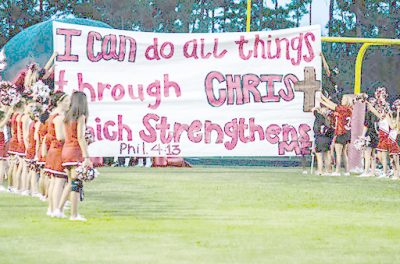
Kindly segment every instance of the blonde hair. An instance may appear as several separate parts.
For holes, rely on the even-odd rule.
[[[354,95],[352,94],[343,94],[342,99],[342,104],[349,107],[352,108],[353,106],[353,99]],[[346,102],[343,104],[343,99],[346,98]]]

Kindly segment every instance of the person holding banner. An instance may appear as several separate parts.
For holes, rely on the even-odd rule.
[[[62,165],[62,148],[64,143],[65,135],[64,126],[63,122],[65,114],[69,109],[70,105],[70,97],[63,92],[59,91],[53,94],[51,101],[52,112],[48,120],[48,132],[43,141],[42,150],[42,154],[46,159],[45,171],[50,174],[50,185],[48,193],[48,198],[49,206],[47,214],[52,216],[60,200],[63,187],[66,181],[67,174]]]
[[[71,104],[70,108],[66,114],[64,119],[65,129],[65,143],[62,150],[62,157],[63,161],[62,165],[68,170],[68,183],[64,190],[60,201],[54,215],[55,217],[62,218],[66,216],[62,211],[65,203],[69,195],[71,195],[71,214],[70,221],[86,221],[86,219],[78,213],[78,204],[83,185],[77,174],[77,168],[83,161],[83,166],[88,166],[91,164],[87,148],[87,143],[85,137],[85,128],[89,112],[88,111],[88,107],[87,98],[84,92],[74,92],[71,97]]]
[[[348,158],[347,153],[348,145],[351,140],[351,135],[350,131],[351,127],[352,105],[352,100],[349,95],[342,95],[342,104],[338,105],[333,102],[327,98],[323,95],[321,95],[321,99],[319,99],[319,102],[334,111],[335,121],[335,128],[334,132],[335,136],[334,142],[335,140],[336,165],[336,170],[330,176],[340,176],[340,170],[341,166],[342,154],[344,154],[345,160],[345,170],[344,174],[346,177],[350,175],[348,163]]]
[[[314,130],[315,144],[315,150],[317,161],[318,175],[328,175],[331,171],[331,162],[330,147],[332,142],[333,136],[333,132],[334,132],[330,116],[331,111],[327,108],[323,106],[324,107],[314,107],[312,110],[315,116],[315,120],[313,130]],[[323,169],[325,166],[325,173],[323,173]]]

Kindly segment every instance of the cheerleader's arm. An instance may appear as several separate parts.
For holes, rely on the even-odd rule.
[[[374,115],[380,119],[384,116],[378,112],[372,105],[370,102],[367,102],[368,108]]]
[[[320,98],[317,98],[317,102],[318,100],[319,102],[327,107],[332,110],[335,110],[336,106],[336,105],[334,106],[330,104],[331,103],[325,101]]]
[[[22,128],[23,138],[26,150],[28,149],[29,141],[29,117],[28,115],[24,115],[21,120],[22,124]]]
[[[46,157],[47,155],[48,148],[47,141],[47,135],[45,135],[44,139],[43,137],[42,147],[41,152],[42,150],[42,157]]]

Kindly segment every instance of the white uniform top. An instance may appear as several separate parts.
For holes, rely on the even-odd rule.
[[[389,133],[389,137],[392,141],[396,142],[397,140],[397,136],[398,134],[396,129],[392,129],[392,131],[391,129]]]
[[[387,122],[386,118],[382,119],[380,119],[379,122],[379,130],[381,130],[386,133],[387,133],[388,135],[390,130],[388,120]]]

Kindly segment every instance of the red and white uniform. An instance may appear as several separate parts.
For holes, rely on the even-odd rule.
[[[335,130],[334,134],[337,135],[342,135],[347,133],[351,128],[351,123],[352,109],[349,107],[344,105],[341,105],[337,106],[334,113],[335,119]]]
[[[36,150],[36,142],[34,138],[36,122],[31,122],[31,124],[29,126],[28,142],[28,147],[26,153],[26,160],[32,160],[35,158]]]
[[[400,148],[397,142],[397,136],[398,138],[397,130],[393,129],[391,130],[390,130],[388,138],[388,150],[390,155],[396,155],[400,154]]]
[[[64,140],[57,140],[55,130],[55,126],[53,122],[54,118],[58,116],[58,114],[53,114],[48,119],[48,131],[46,139],[46,144],[50,146],[46,158],[46,162],[44,171],[48,172],[52,174],[57,177],[64,177],[68,174],[64,170],[62,163],[62,149],[64,144]]]
[[[0,132],[0,160],[5,160],[7,157],[7,145],[5,141],[4,134],[3,132]]]
[[[67,167],[68,166],[76,166],[83,161],[82,153],[81,148],[78,141],[77,134],[77,121],[73,120],[70,120],[69,124],[65,124],[65,130],[66,134],[65,143],[62,152],[63,166]]]
[[[15,113],[12,115],[11,122],[11,128],[12,136],[9,142],[9,146],[8,153],[11,154],[17,154],[19,144],[17,130],[17,122],[16,120],[19,114],[20,113]]]
[[[46,124],[41,123],[39,127],[38,136],[39,134],[39,144],[37,156],[38,158],[37,164],[43,166],[45,165],[46,160],[43,156],[42,158],[42,146],[43,140],[46,134],[47,134],[48,124],[48,118],[45,123]]]
[[[382,118],[384,119],[379,120],[379,139],[377,147],[378,152],[379,151],[387,151],[389,150],[388,141],[390,129],[388,121],[387,122],[386,118]]]

